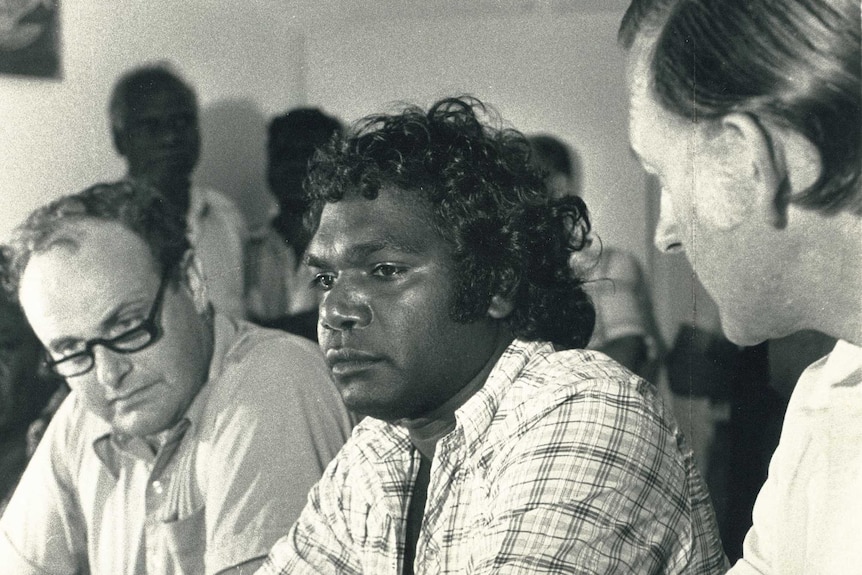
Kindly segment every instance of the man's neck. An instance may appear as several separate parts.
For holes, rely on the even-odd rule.
[[[423,416],[412,419],[404,419],[397,422],[409,430],[411,440],[414,444],[428,459],[432,459],[436,442],[453,430],[456,424],[455,412],[483,387],[491,372],[512,340],[512,337],[507,336],[499,338],[493,351],[479,372],[460,390],[443,404]]]
[[[146,183],[157,191],[180,213],[187,214],[190,206],[191,194],[191,180],[190,175],[161,175],[157,176],[144,174],[130,174],[130,178],[139,181]]]
[[[862,346],[862,216],[845,211],[832,215],[816,215],[820,227],[809,244],[810,255],[805,259],[808,266],[804,273],[803,280],[813,278],[809,283],[804,305],[809,314],[804,328],[814,329],[836,338],[845,340],[857,346]]]

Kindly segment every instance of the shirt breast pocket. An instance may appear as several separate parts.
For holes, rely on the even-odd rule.
[[[154,527],[156,531],[154,539],[155,545],[148,545],[148,567],[150,573],[171,574],[203,574],[205,569],[206,531],[205,509],[203,506],[183,518],[171,521],[157,522]]]

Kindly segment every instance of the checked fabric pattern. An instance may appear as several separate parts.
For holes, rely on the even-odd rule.
[[[682,435],[652,386],[600,353],[581,350],[555,352],[549,344],[514,341],[496,365],[483,388],[457,411],[457,428],[439,442],[433,463],[425,515],[414,562],[416,574],[565,573],[657,573],[699,575],[725,572],[728,567],[720,542],[709,496]],[[396,575],[401,572],[405,516],[419,460],[404,428],[366,417],[311,492],[308,504],[290,533],[277,542],[259,575],[310,573]]]

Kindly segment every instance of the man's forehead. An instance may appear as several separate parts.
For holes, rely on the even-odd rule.
[[[642,123],[652,124],[659,111],[656,107],[656,102],[652,96],[651,63],[654,46],[654,39],[640,34],[633,44],[627,55],[626,70],[626,81],[628,101],[628,111],[629,133],[631,145],[636,154],[643,155],[641,136],[649,135],[641,133],[646,129],[652,129]]]
[[[320,224],[309,247],[310,251],[353,251],[355,255],[383,249],[392,249],[407,253],[418,253],[423,252],[444,241],[431,222],[432,212],[428,202],[419,198],[417,193],[383,189],[374,200],[358,196],[349,196],[342,200],[326,204],[321,215]]]
[[[128,112],[133,115],[150,114],[160,111],[167,106],[179,108],[193,112],[196,110],[195,101],[187,94],[178,90],[165,87],[161,88],[156,88],[144,91],[134,95],[131,100],[131,105]]]
[[[78,220],[70,221],[57,229],[30,258],[31,264],[36,260],[50,256],[61,262],[69,262],[73,260],[85,270],[98,271],[102,269],[113,269],[120,263],[145,267],[155,264],[145,240],[119,222],[89,218]]]
[[[32,256],[23,272],[19,286],[19,299],[34,329],[43,341],[50,341],[59,336],[71,336],[79,332],[96,333],[94,326],[126,302],[148,297],[153,284],[158,281],[157,267],[144,241],[132,232],[117,222],[89,221],[68,228],[62,235],[57,236],[58,241]]]

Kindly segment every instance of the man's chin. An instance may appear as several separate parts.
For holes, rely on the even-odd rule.
[[[185,159],[166,159],[151,165],[140,177],[140,179],[154,186],[167,185],[176,185],[180,183],[187,183],[191,181],[191,177],[194,170],[194,164]]]
[[[144,438],[155,435],[170,427],[169,423],[158,419],[145,417],[141,415],[130,417],[116,417],[112,420],[108,422],[111,427],[113,432],[131,437]]]
[[[781,337],[773,335],[761,333],[759,330],[755,330],[752,322],[745,322],[739,323],[726,319],[722,317],[721,327],[724,335],[729,341],[739,346],[749,347],[754,346],[774,337]]]

